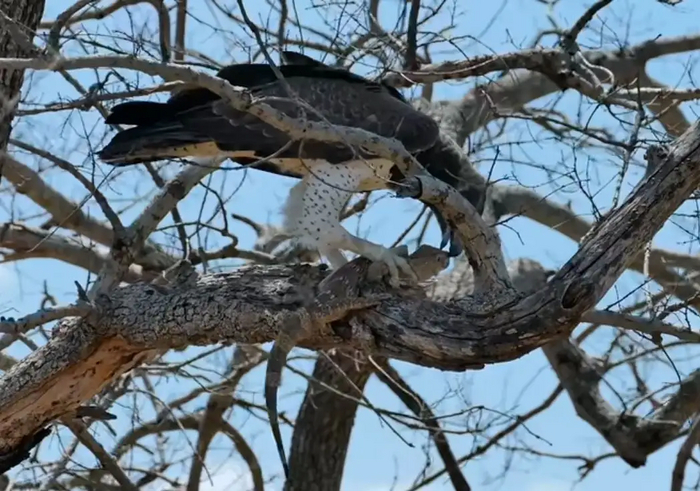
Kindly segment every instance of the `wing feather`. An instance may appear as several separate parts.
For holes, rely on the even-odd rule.
[[[383,137],[397,138],[409,152],[416,153],[431,147],[436,142],[439,132],[438,125],[433,119],[414,108],[394,89],[383,84],[370,81],[341,68],[330,67],[323,64],[297,61],[297,64],[282,65],[280,69],[293,92],[314,110],[304,110],[299,103],[290,98],[285,87],[267,64],[243,64],[224,67],[218,75],[233,84],[251,89],[255,96],[262,99],[274,97],[266,103],[293,118],[305,117],[312,121],[327,121],[336,125],[360,128]],[[145,103],[127,103],[115,107],[107,122],[120,122],[124,124],[136,124],[142,131],[132,131],[132,135],[139,138],[139,155],[133,154],[128,162],[137,163],[152,147],[160,158],[167,157],[167,148],[162,148],[165,143],[158,140],[159,128],[168,128],[168,146],[173,139],[173,124],[179,128],[177,135],[178,141],[186,141],[189,133],[195,142],[209,141],[226,151],[251,151],[259,158],[271,155],[290,142],[288,136],[249,113],[237,110],[225,103],[214,93],[202,88],[181,90],[172,96],[166,104]],[[323,159],[333,163],[339,163],[354,158],[357,154],[348,145],[307,140],[302,143],[294,142],[281,157],[292,158]],[[128,139],[126,135],[118,139],[119,147],[105,148],[102,153],[113,162],[118,161]],[[152,115],[140,113],[152,106]],[[366,151],[359,151],[360,156],[371,157]]]
[[[363,85],[338,79],[321,79],[302,77],[286,79],[293,92],[314,110],[304,109],[302,105],[290,98],[282,84],[277,81],[254,89],[254,95],[262,99],[271,97],[276,99],[264,102],[292,118],[305,118],[313,122],[326,121],[332,124],[363,129],[383,137],[395,138],[401,142],[409,152],[415,153],[431,147],[436,141],[439,131],[437,123],[431,118],[391,95],[388,91],[383,90],[379,91],[369,90]],[[234,127],[267,128],[273,133],[284,134],[274,129],[251,114],[237,110],[222,101],[217,101],[212,104],[213,112],[225,119]],[[216,132],[215,141],[224,143],[233,136],[225,134],[231,129],[225,126],[212,129]]]

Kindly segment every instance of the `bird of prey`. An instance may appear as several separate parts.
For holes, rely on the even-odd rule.
[[[236,110],[211,91],[200,87],[189,87],[174,93],[166,103],[131,101],[115,106],[106,120],[106,124],[122,124],[135,126],[116,135],[99,153],[99,158],[108,164],[122,166],[172,158],[221,157],[268,172],[301,179],[291,190],[284,211],[284,231],[307,248],[317,250],[335,270],[347,261],[341,250],[353,252],[372,260],[387,262],[393,279],[397,279],[399,267],[411,275],[409,264],[394,251],[351,234],[340,225],[340,214],[353,193],[383,189],[394,189],[404,176],[393,162],[378,157],[365,149],[354,149],[343,143],[331,143],[314,140],[293,140],[286,134],[245,111]],[[393,87],[361,77],[343,68],[329,66],[299,53],[285,51],[279,69],[286,83],[281,82],[269,64],[234,64],[221,69],[217,75],[233,85],[247,88],[256,99],[271,98],[264,102],[288,116],[366,130],[379,136],[397,139],[432,175],[454,186],[460,176],[459,161],[453,144],[440,137],[439,126],[432,118],[416,109]],[[442,248],[450,240],[452,255],[457,255],[459,247],[445,221],[436,213],[443,232]],[[295,101],[296,96],[313,109],[305,108]]]

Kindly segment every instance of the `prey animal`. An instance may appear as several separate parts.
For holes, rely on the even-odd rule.
[[[266,406],[273,435],[286,477],[289,480],[289,470],[279,426],[277,407],[277,393],[280,383],[282,370],[290,351],[301,339],[325,328],[327,324],[342,319],[350,313],[374,306],[390,295],[388,286],[383,281],[390,273],[386,264],[381,262],[372,262],[366,258],[359,257],[334,271],[319,284],[317,295],[310,303],[290,313],[284,313],[283,326],[270,352],[266,370],[265,389]],[[403,277],[412,294],[425,294],[418,284],[412,283],[416,279],[420,282],[426,281],[436,275],[449,265],[449,253],[424,244],[406,259],[416,277],[407,276]],[[396,248],[395,253],[407,256],[406,248]],[[366,290],[370,290],[369,296],[359,296]]]

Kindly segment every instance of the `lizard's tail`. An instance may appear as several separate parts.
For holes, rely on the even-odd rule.
[[[286,362],[286,359],[289,349],[285,349],[283,340],[278,339],[273,345],[270,351],[266,369],[265,388],[265,397],[268,416],[273,435],[278,453],[282,463],[286,479],[288,480],[290,474],[283,442],[279,426],[279,422],[277,408],[277,393],[281,380],[281,372]]]

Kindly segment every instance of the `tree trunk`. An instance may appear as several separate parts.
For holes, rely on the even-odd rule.
[[[372,365],[358,360],[351,355],[338,351],[331,355],[319,354],[310,383],[308,385],[304,400],[300,408],[293,435],[289,460],[290,468],[290,478],[283,491],[335,491],[340,489],[349,441],[360,399],[365,386],[372,372]],[[324,388],[324,384],[348,396],[340,396]]]
[[[2,104],[0,108],[0,151],[4,152],[7,147],[12,127],[12,122],[24,79],[24,72],[19,70],[0,70],[0,100]],[[45,4],[45,0],[0,0],[0,8],[4,14],[14,20],[14,31],[22,31],[29,39],[33,39],[43,13]],[[2,32],[0,32],[0,57],[17,58],[26,56],[26,51],[17,40],[12,29],[7,28],[8,20],[4,20]],[[3,159],[0,157],[0,181],[2,177]]]

